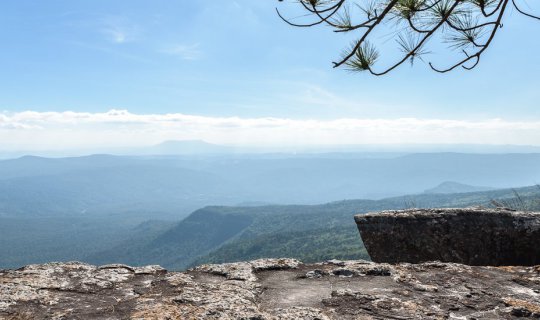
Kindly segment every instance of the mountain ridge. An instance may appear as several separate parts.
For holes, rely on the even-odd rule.
[[[491,199],[513,199],[517,191],[525,200],[536,201],[540,196],[540,189],[535,186],[521,188],[458,194],[421,194],[389,198],[381,200],[346,200],[317,205],[269,205],[258,207],[209,206],[197,210],[185,220],[166,230],[169,235],[174,234],[177,242],[161,241],[159,237],[143,245],[144,249],[135,257],[128,253],[133,252],[130,241],[109,250],[95,254],[86,260],[96,264],[101,264],[117,262],[139,265],[152,261],[171,269],[181,269],[203,263],[223,263],[264,257],[271,258],[286,255],[310,262],[333,258],[348,259],[369,258],[363,247],[354,223],[353,216],[358,213],[394,209],[407,209],[411,202],[416,203],[415,207],[465,207],[473,205],[491,206]],[[209,228],[219,233],[220,229],[215,227],[226,221],[228,217],[233,217],[245,227],[225,238],[220,243],[214,242],[191,246],[186,250],[182,243],[194,244],[191,238],[191,233],[202,234]],[[167,252],[177,252],[183,259],[171,260]],[[319,252],[314,249],[313,244],[318,245]]]
[[[489,191],[497,189],[496,188],[481,186],[474,186],[453,181],[446,181],[432,188],[425,190],[424,193],[444,193],[448,194],[457,193],[467,193],[474,192]]]

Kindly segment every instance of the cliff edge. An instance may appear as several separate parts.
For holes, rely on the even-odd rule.
[[[355,220],[366,248],[372,260],[377,262],[394,263],[404,262],[417,263],[435,260],[481,266],[529,266],[540,265],[540,213],[518,211],[507,209],[490,209],[479,207],[475,208],[439,209],[418,209],[385,211],[356,215]]]
[[[431,319],[515,319],[525,317],[540,317],[540,267],[483,267],[435,262],[416,264],[381,264],[364,261],[330,261],[314,264],[304,264],[292,259],[265,259],[246,262],[216,265],[204,265],[185,272],[168,272],[157,265],[139,268],[119,265],[94,266],[77,262],[30,265],[19,270],[0,270],[0,319],[247,319]]]
[[[445,209],[390,211],[355,216],[356,221],[367,248],[374,261],[330,261],[306,265],[295,259],[263,259],[246,262],[200,266],[185,272],[169,272],[159,266],[133,267],[117,264],[99,267],[77,262],[30,265],[17,270],[0,270],[0,320],[29,319],[235,319],[258,320],[303,319],[307,320],[388,319],[514,319],[526,317],[540,318],[540,264],[540,225],[540,213],[535,213],[477,208]]]

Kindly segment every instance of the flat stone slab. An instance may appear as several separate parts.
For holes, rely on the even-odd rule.
[[[540,212],[523,212],[504,209],[464,208],[462,209],[416,209],[396,211],[387,211],[356,215],[355,220],[366,248],[373,261],[381,263],[398,263],[402,262],[417,263],[432,261],[452,262],[478,266],[529,266],[540,265]]]
[[[174,320],[178,319],[209,320],[314,320],[457,319],[518,319],[540,317],[540,267],[484,267],[435,262],[420,264],[379,264],[366,261],[330,261],[305,265],[294,259],[262,259],[254,261],[202,266],[184,272],[170,272],[155,266],[141,268],[118,265],[99,267],[77,262],[32,265],[16,270],[0,270],[0,320],[48,320],[52,319],[81,320]]]

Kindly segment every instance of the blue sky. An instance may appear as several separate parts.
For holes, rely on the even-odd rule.
[[[459,70],[443,75],[432,72],[425,64],[404,65],[388,76],[379,77],[331,69],[331,63],[350,41],[326,28],[296,29],[281,22],[273,10],[277,6],[292,17],[298,14],[292,1],[280,3],[276,0],[196,1],[93,0],[89,1],[60,0],[38,1],[3,1],[0,5],[0,64],[0,122],[4,121],[0,142],[32,146],[33,128],[43,130],[59,129],[59,125],[38,125],[20,120],[22,112],[29,111],[44,115],[48,112],[88,113],[98,117],[112,110],[124,110],[135,115],[181,114],[205,117],[210,120],[234,117],[242,119],[276,118],[281,120],[330,122],[339,119],[394,121],[404,118],[482,123],[494,120],[532,127],[531,131],[514,135],[507,143],[540,144],[540,128],[534,128],[540,119],[540,64],[538,60],[540,49],[540,24],[509,11],[503,28],[477,68],[469,72]],[[151,138],[148,143],[164,138],[200,138],[222,143],[246,142],[259,143],[269,139],[242,141],[239,132],[222,142],[218,134],[205,136],[191,132],[169,133]],[[497,143],[501,135],[497,134],[482,138],[478,134],[460,139],[440,138],[442,142],[460,142]],[[429,142],[418,137],[429,133],[428,129],[418,136],[411,135],[406,142]],[[339,143],[339,135],[332,134],[327,143]],[[358,135],[358,142],[377,143],[377,139],[365,139]],[[317,141],[318,136],[298,141]],[[400,142],[397,138],[382,142]],[[49,146],[52,140],[39,142]]]

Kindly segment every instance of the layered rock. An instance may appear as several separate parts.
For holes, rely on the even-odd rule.
[[[540,264],[540,213],[514,211],[506,209],[467,208],[463,209],[417,209],[398,211],[387,211],[356,215],[355,220],[366,248],[373,261],[391,263],[407,262],[416,263],[435,260],[481,266],[507,266],[512,265],[531,266]]]
[[[331,261],[314,264],[304,264],[292,259],[264,259],[255,261],[216,265],[206,265],[184,272],[168,272],[156,266],[137,268],[122,265],[94,266],[81,263],[55,263],[28,266],[20,269],[0,271],[0,319],[247,319],[346,319],[512,319],[520,317],[540,317],[540,267],[476,267],[457,264],[435,262],[420,264],[381,264],[364,261]]]

